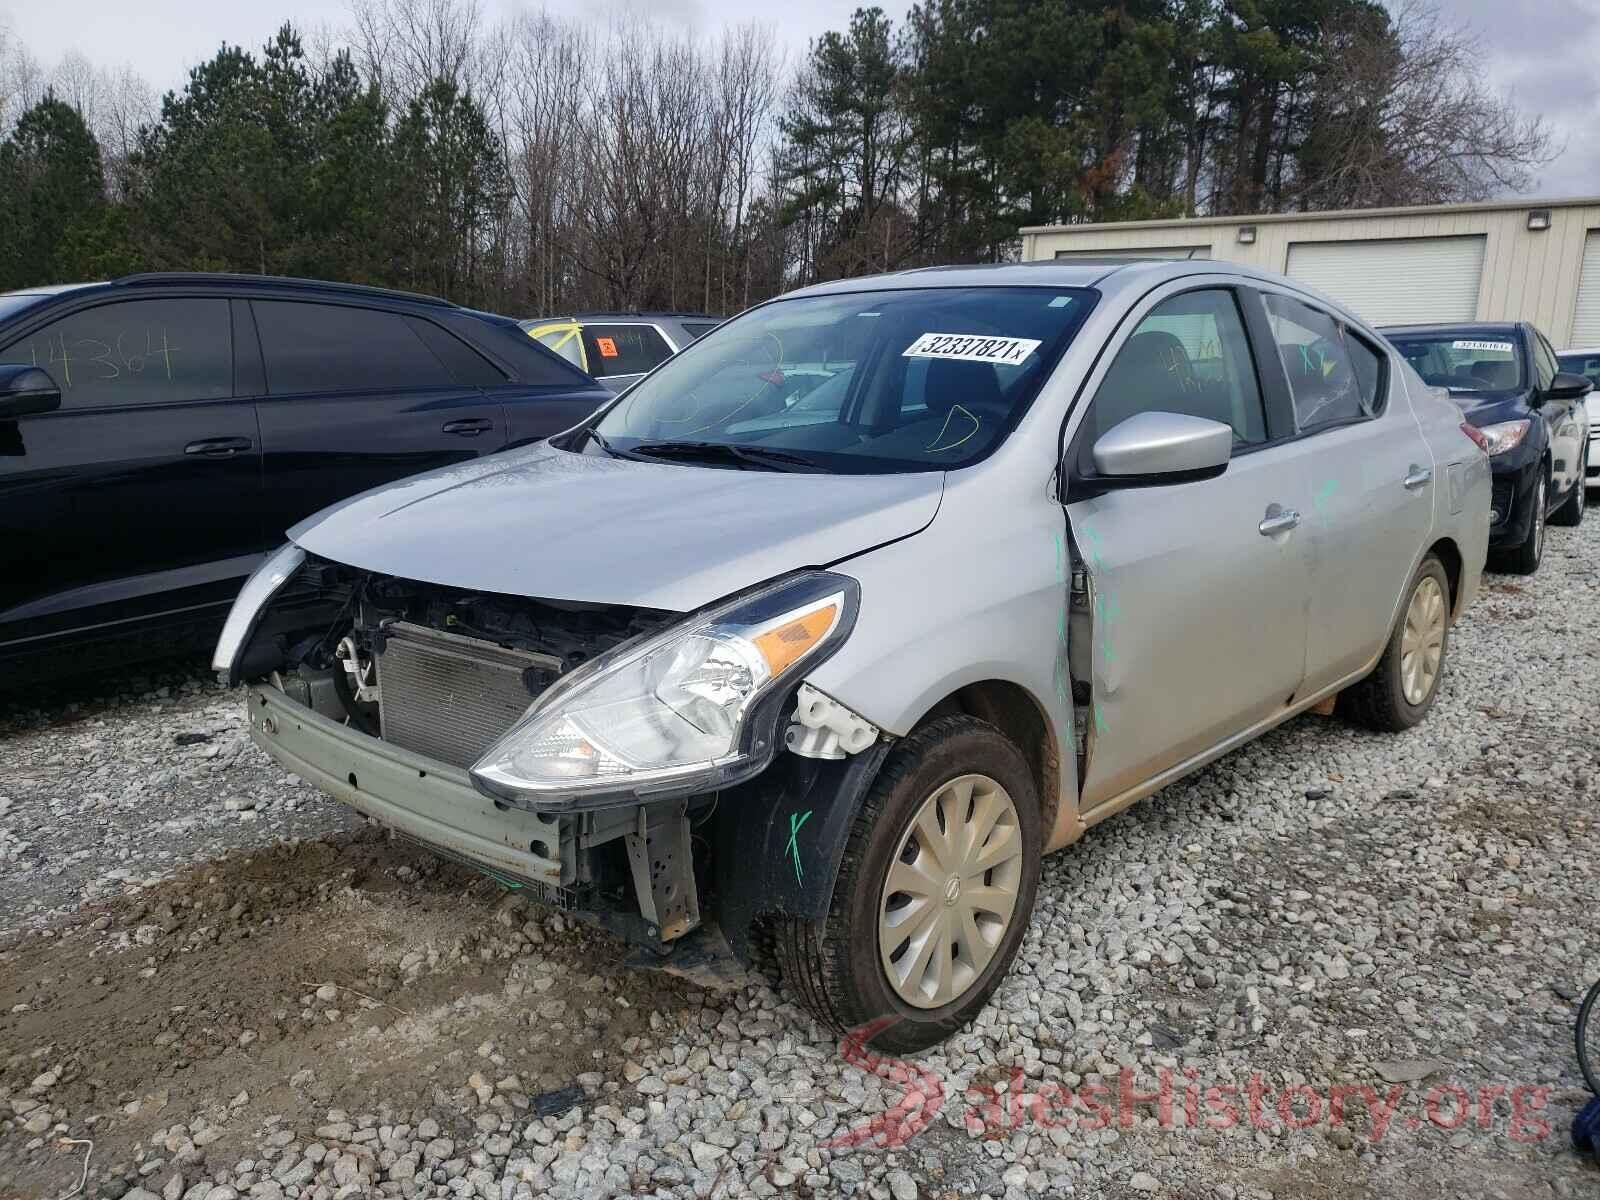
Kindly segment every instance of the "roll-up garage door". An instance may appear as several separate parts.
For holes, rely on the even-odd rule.
[[[1337,299],[1373,325],[1470,321],[1475,320],[1484,253],[1483,236],[1462,236],[1360,241],[1296,242],[1289,247],[1287,274]]]
[[[1590,231],[1586,238],[1579,285],[1571,334],[1568,345],[1577,348],[1588,348],[1600,345],[1600,231]]]

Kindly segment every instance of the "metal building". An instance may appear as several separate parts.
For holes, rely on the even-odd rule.
[[[1472,320],[1531,320],[1559,347],[1600,345],[1600,197],[1571,200],[1496,202],[1400,208],[1029,227],[1021,230],[1024,259],[1164,256],[1227,259],[1290,275],[1341,301],[1374,324]]]

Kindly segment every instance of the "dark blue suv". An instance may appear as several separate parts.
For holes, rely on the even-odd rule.
[[[205,274],[145,274],[99,283],[0,294],[0,687],[100,662],[202,646],[213,640],[239,583],[290,525],[340,499],[407,475],[543,438],[575,424],[611,396],[587,375],[527,337],[514,321],[420,295],[314,281]]]
[[[1531,323],[1519,322],[1391,327],[1381,330],[1428,385],[1447,388],[1489,453],[1493,479],[1489,542],[1492,566],[1515,573],[1533,574],[1543,556],[1546,522],[1575,526],[1582,521],[1586,505],[1585,463],[1590,433],[1584,399],[1592,385],[1584,376],[1562,373],[1550,343]]]

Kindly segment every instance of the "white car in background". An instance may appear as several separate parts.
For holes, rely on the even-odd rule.
[[[1600,389],[1600,347],[1571,349],[1556,354],[1561,371],[1586,376]],[[1586,466],[1586,482],[1590,489],[1600,488],[1600,440],[1590,440]],[[1600,428],[1600,391],[1591,391],[1585,399],[1590,429]]]

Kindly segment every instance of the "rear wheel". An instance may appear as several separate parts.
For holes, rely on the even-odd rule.
[[[1032,912],[1038,880],[1041,840],[1037,793],[1021,751],[997,729],[971,716],[938,719],[904,740],[889,757],[862,806],[847,843],[827,918],[821,921],[785,920],[777,929],[777,951],[784,979],[822,1022],[842,1032],[887,1018],[869,1042],[877,1048],[901,1054],[926,1049],[969,1022],[987,1001],[1014,958]]]
[[[1378,665],[1369,676],[1339,695],[1338,710],[1359,724],[1381,731],[1399,732],[1419,724],[1434,703],[1448,647],[1450,614],[1449,579],[1440,560],[1431,553],[1423,560],[1412,579],[1404,608]]]
[[[1573,485],[1567,498],[1550,518],[1550,523],[1558,526],[1575,527],[1581,524],[1586,510],[1587,496],[1587,484],[1581,476]],[[1586,443],[1579,461],[1586,464],[1588,456],[1588,448]]]

